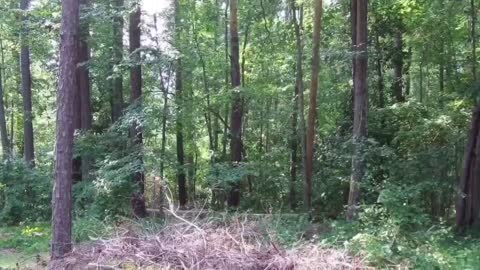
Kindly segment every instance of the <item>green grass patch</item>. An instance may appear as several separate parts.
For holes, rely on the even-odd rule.
[[[11,249],[28,255],[37,253],[48,252],[49,248],[50,239],[51,233],[50,224],[44,223],[36,223],[38,224],[27,225],[12,227],[0,227],[0,249],[6,250]]]

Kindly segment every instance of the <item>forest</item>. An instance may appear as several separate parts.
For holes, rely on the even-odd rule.
[[[267,270],[366,269],[480,269],[480,115],[479,28],[480,0],[0,0],[0,269],[263,269]]]

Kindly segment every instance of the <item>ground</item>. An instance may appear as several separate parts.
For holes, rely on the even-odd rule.
[[[116,223],[115,229],[110,231],[109,236],[99,237],[91,235],[88,241],[76,245],[73,253],[62,261],[50,262],[50,266],[54,269],[219,269],[253,269],[287,270],[294,269],[364,269],[368,268],[361,258],[350,255],[346,250],[323,247],[314,242],[316,232],[321,233],[323,229],[310,229],[307,235],[300,235],[296,232],[280,235],[275,228],[283,222],[281,216],[267,215],[258,215],[192,214],[183,215],[172,212],[167,219],[150,219],[146,221],[138,221],[126,220]],[[9,248],[0,251],[0,267],[7,269],[16,269],[18,261],[20,269],[46,269],[46,253],[22,252]],[[294,218],[289,215],[288,219],[301,219],[300,215]],[[287,239],[297,239],[296,243]],[[15,234],[10,233],[10,238]]]

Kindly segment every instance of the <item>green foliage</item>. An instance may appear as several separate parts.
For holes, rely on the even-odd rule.
[[[43,172],[43,169],[31,169],[21,160],[11,160],[0,164],[0,223],[14,225],[23,222],[30,222],[45,221],[49,219],[51,214],[51,178],[49,174]]]
[[[24,225],[13,227],[0,227],[0,249],[15,249],[20,250],[25,253],[30,254],[42,252],[47,252],[49,248],[51,231],[49,225],[44,223],[33,223],[29,225]]]
[[[74,226],[72,232],[73,239],[76,243],[92,241],[93,240],[104,239],[112,236],[115,231],[115,220],[108,218],[103,220],[96,218],[92,216],[84,216],[74,220]]]
[[[132,144],[132,140],[128,135],[134,123],[142,121],[142,114],[138,112],[138,108],[133,107],[129,110],[127,110],[125,116],[114,125],[107,131],[101,134],[85,134],[79,137],[76,143],[76,155],[81,156],[88,156],[95,161],[95,166],[96,170],[93,181],[84,181],[74,186],[75,210],[79,216],[92,215],[97,218],[115,217],[119,215],[128,216],[130,213],[130,200],[133,193],[137,187],[134,185],[132,176],[137,172],[144,171],[141,152],[143,150]]]

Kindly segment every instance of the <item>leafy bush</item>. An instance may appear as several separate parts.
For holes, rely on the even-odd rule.
[[[51,182],[51,177],[49,173],[44,172],[43,168],[31,169],[21,160],[11,160],[0,164],[0,223],[13,225],[23,222],[33,222],[49,220],[51,215],[51,193],[52,189]]]

